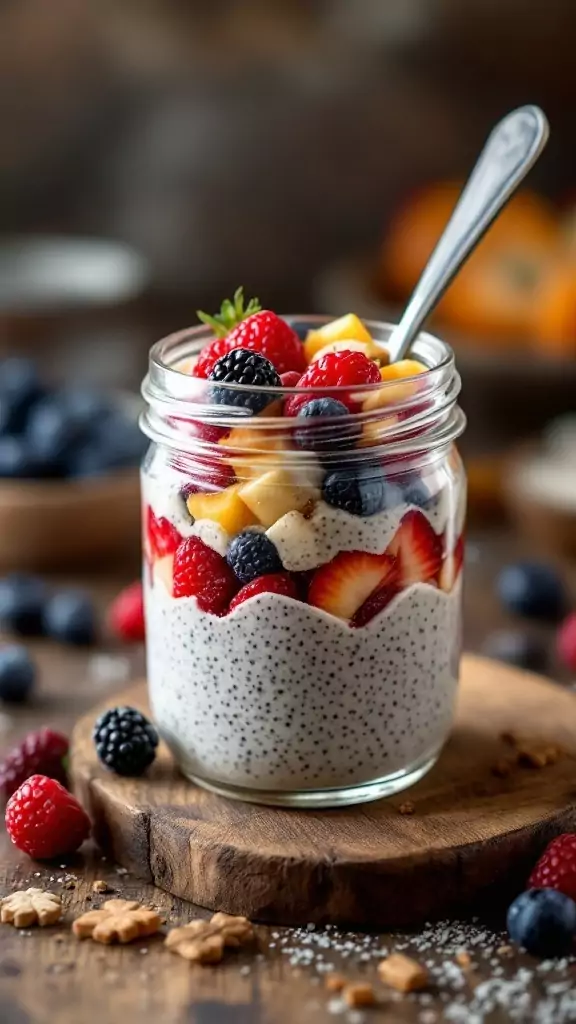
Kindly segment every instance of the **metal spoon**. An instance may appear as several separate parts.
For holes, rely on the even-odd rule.
[[[391,363],[404,358],[423,323],[455,275],[538,158],[548,140],[549,126],[544,114],[538,106],[528,105],[511,112],[492,131],[446,227],[437,244],[424,270],[400,321],[391,334],[388,344]]]

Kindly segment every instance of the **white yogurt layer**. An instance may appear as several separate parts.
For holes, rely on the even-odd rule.
[[[358,785],[410,767],[432,756],[445,740],[452,721],[459,659],[461,594],[459,582],[450,594],[426,584],[417,584],[403,592],[367,626],[357,630],[318,609],[278,595],[263,594],[239,606],[233,613],[220,619],[199,610],[194,598],[172,599],[160,584],[146,590],[148,674],[152,708],[158,727],[185,771],[214,782],[255,789],[284,791]]]

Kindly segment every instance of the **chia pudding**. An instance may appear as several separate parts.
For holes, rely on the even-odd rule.
[[[155,347],[144,391],[152,409],[142,424],[154,441],[143,466],[145,593],[149,693],[154,719],[182,771],[195,781],[227,795],[279,805],[324,806],[374,799],[410,785],[433,764],[450,730],[456,694],[461,632],[461,580],[465,495],[462,467],[452,441],[464,424],[456,404],[458,383],[449,349],[427,335],[415,343],[414,358],[388,367],[383,325],[365,325],[353,315],[296,333],[287,322],[266,311],[253,313],[216,340],[203,329],[191,345],[186,331]],[[250,346],[233,345],[235,331],[245,335],[254,318]]]

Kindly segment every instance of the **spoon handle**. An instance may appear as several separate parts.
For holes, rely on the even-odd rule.
[[[424,321],[464,262],[535,162],[546,144],[550,128],[545,115],[537,106],[527,105],[512,112],[495,126],[484,147],[448,223],[427,264],[400,321],[389,339],[390,361],[394,362],[404,357]]]

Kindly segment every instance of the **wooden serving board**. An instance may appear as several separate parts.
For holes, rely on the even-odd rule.
[[[295,811],[229,801],[194,786],[177,773],[168,750],[163,745],[154,765],[142,779],[123,779],[107,772],[99,765],[90,735],[95,718],[105,704],[78,722],[72,739],[71,770],[75,787],[93,815],[99,840],[127,870],[178,896],[209,908],[282,924],[333,923],[385,929],[464,910],[479,900],[484,904],[504,898],[522,886],[536,855],[552,835],[576,828],[576,695],[540,677],[473,656],[464,657],[456,726],[436,767],[412,789],[396,797],[354,808],[318,811]],[[509,729],[524,737],[560,744],[567,753],[557,762],[542,769],[516,767],[505,779],[495,777],[491,768],[511,751],[500,735]],[[131,704],[147,712],[146,683],[140,682],[115,697],[114,704]],[[413,815],[401,814],[399,808],[408,799],[415,805]]]

